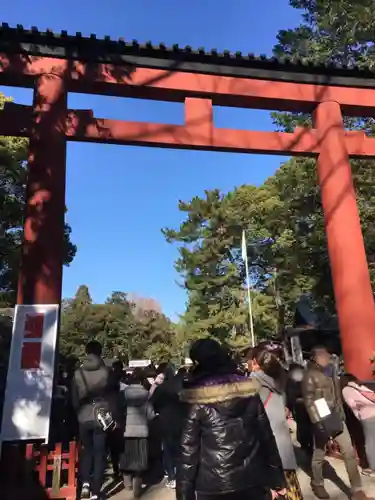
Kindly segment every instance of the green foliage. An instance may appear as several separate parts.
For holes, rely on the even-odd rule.
[[[289,57],[297,59],[306,59],[315,63],[327,63],[331,62],[345,66],[374,67],[375,59],[374,29],[375,25],[375,3],[371,0],[354,1],[350,0],[291,0],[290,4],[295,8],[304,9],[302,24],[297,29],[281,30],[278,35],[278,43],[274,48],[274,54],[279,57]],[[287,276],[282,277],[283,287],[298,283],[297,289],[312,293],[316,301],[328,309],[334,310],[334,301],[325,236],[320,193],[316,180],[315,162],[311,159],[299,158],[288,161],[267,183],[278,192],[283,203],[282,217],[288,218],[287,224],[294,240],[292,247],[294,256],[292,272]],[[352,160],[351,164],[372,282],[375,284],[374,262],[374,202],[373,187],[375,179],[373,160]],[[311,117],[293,113],[276,113],[272,115],[279,130],[290,131],[296,126],[311,126]],[[371,135],[375,133],[375,121],[371,118],[345,118],[345,127],[354,130],[360,129]]]
[[[176,265],[188,294],[187,310],[182,319],[184,343],[202,334],[215,336],[220,340],[237,346],[249,339],[246,298],[244,291],[245,275],[240,252],[241,233],[244,228],[248,236],[248,252],[253,294],[253,311],[255,330],[258,339],[276,335],[285,324],[292,322],[295,302],[301,294],[309,293],[315,306],[334,312],[334,301],[319,188],[317,184],[315,160],[308,158],[293,158],[282,165],[277,172],[260,187],[244,185],[224,195],[217,190],[207,191],[202,198],[195,197],[189,202],[179,202],[179,208],[186,218],[177,230],[164,228],[163,232],[168,242],[180,244],[180,255]],[[281,59],[307,60],[316,63],[333,63],[373,68],[375,64],[375,3],[371,0],[290,0],[291,7],[303,10],[302,24],[294,29],[280,30],[273,53]],[[355,161],[351,162],[372,282],[375,284],[375,222],[373,185],[375,180],[375,166],[373,161]],[[273,120],[279,130],[290,132],[297,126],[311,126],[311,116],[292,113],[273,113]],[[369,134],[375,134],[375,120],[359,118],[344,118],[347,129],[363,129]]]
[[[91,340],[95,339],[101,342],[104,348],[104,357],[113,358],[122,358],[126,363],[128,359],[150,358],[156,362],[176,357],[179,349],[175,336],[175,326],[164,314],[151,310],[138,311],[135,315],[135,304],[128,300],[127,294],[119,291],[113,292],[103,305],[93,303],[87,286],[79,286],[75,298],[63,302],[61,321],[60,350],[64,355],[80,357],[84,354],[85,345]]]
[[[302,24],[294,29],[280,30],[277,37],[278,42],[274,48],[274,54],[281,59],[287,58],[307,60],[319,64],[333,63],[349,67],[353,65],[363,68],[373,68],[375,64],[375,3],[371,0],[290,0],[291,7],[304,10]],[[310,124],[310,117],[289,113],[274,113],[274,119],[279,129],[290,131],[297,125]],[[374,134],[375,122],[372,118],[364,120],[360,118],[346,118],[346,126],[351,129],[362,128],[369,132]]]
[[[15,295],[17,284],[20,255],[23,238],[23,226],[25,203],[25,192],[27,172],[27,156],[28,140],[24,138],[6,137],[0,136],[0,307],[12,306],[15,302]],[[71,241],[71,227],[65,223],[64,246],[64,264],[69,265],[74,258],[77,248]],[[0,111],[4,106],[5,102],[12,100],[0,93]]]
[[[187,310],[181,321],[184,326],[186,341],[205,336],[212,336],[235,347],[239,347],[249,342],[248,309],[244,284],[245,272],[240,250],[242,228],[248,227],[252,238],[263,238],[269,236],[269,232],[259,223],[263,210],[273,210],[277,201],[266,194],[266,190],[259,190],[252,186],[243,186],[225,196],[217,190],[206,191],[204,199],[196,197],[189,203],[180,202],[179,209],[188,215],[178,230],[164,228],[163,232],[168,242],[180,242],[180,256],[175,267],[182,275],[188,294]],[[251,265],[252,279],[257,288],[261,288],[265,294],[262,299],[256,293],[253,300],[254,317],[263,319],[260,325],[258,319],[256,325],[261,336],[273,336],[276,332],[276,325],[272,317],[273,307],[269,308],[271,316],[264,307],[265,300],[271,303],[275,299],[267,295],[269,289],[268,264],[264,260],[265,256],[252,252],[249,246],[249,255],[252,259]]]
[[[354,1],[350,0],[291,0],[290,4],[295,8],[304,9],[303,22],[297,29],[283,30],[278,33],[278,43],[274,48],[274,53],[279,57],[305,58],[316,63],[332,62],[337,64],[373,68],[375,63],[375,3],[371,0]],[[297,243],[302,229],[304,233],[303,245],[299,245],[297,256],[299,260],[313,270],[311,289],[328,307],[333,308],[333,294],[331,286],[328,257],[325,242],[324,227],[319,189],[316,186],[314,161],[300,158],[289,161],[274,177],[270,183],[278,182],[285,193],[285,198],[294,197],[292,210],[295,218],[299,214],[299,229],[296,239]],[[374,259],[374,202],[373,187],[375,179],[374,169],[375,165],[372,160],[352,160],[351,163],[372,283],[375,284]],[[296,126],[311,126],[311,117],[292,113],[275,113],[272,118],[280,130],[291,131]],[[375,121],[371,118],[345,118],[345,127],[352,130],[365,130],[368,135],[375,135]]]
[[[212,335],[220,339],[225,338],[228,328],[235,326],[242,327],[245,322],[245,310],[238,307],[242,300],[241,277],[237,271],[236,257],[231,254],[232,241],[233,237],[227,230],[228,225],[227,220],[226,201],[219,191],[206,191],[206,198],[195,197],[190,203],[179,202],[179,209],[187,214],[187,219],[182,224],[179,231],[168,229],[163,230],[168,242],[177,241],[185,244],[180,249],[180,257],[176,264],[176,269],[183,274],[185,286],[189,292],[188,314],[186,319],[195,337],[204,334]],[[189,322],[189,316],[193,316],[193,321]]]
[[[180,358],[180,351],[176,336],[175,325],[164,315],[158,312],[152,311],[145,311],[143,317],[138,320],[136,328],[136,335],[139,340],[137,343],[137,350],[134,357],[140,357],[146,353],[146,357],[156,362],[166,361],[171,359],[175,360]]]
[[[373,0],[290,0],[290,5],[295,8],[304,10],[303,15],[303,22],[297,29],[281,30],[278,35],[278,43],[275,47],[275,53],[279,56],[297,56],[316,63],[321,62],[337,62],[343,64],[353,63],[364,66],[368,65],[368,58],[374,57],[375,7]]]

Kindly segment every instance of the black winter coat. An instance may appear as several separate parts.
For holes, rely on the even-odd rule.
[[[192,500],[195,491],[202,494],[211,495],[238,492],[253,487],[272,489],[281,489],[285,487],[284,473],[272,429],[259,396],[257,382],[238,375],[231,374],[201,379],[198,384],[183,390],[181,394],[181,400],[187,403],[187,416],[184,423],[181,442],[181,457],[177,477],[177,500]]]
[[[182,388],[182,378],[178,375],[164,381],[161,385],[157,386],[150,399],[154,409],[155,413],[159,415],[159,422],[161,434],[163,439],[170,439],[178,443],[180,439],[183,414],[183,408],[180,402],[179,395]]]

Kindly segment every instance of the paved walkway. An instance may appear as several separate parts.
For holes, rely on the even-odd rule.
[[[326,482],[326,488],[330,495],[332,500],[344,500],[349,497],[349,490],[346,484],[348,483],[345,468],[343,462],[339,460],[329,458],[327,462],[325,470]],[[146,491],[142,497],[143,500],[175,500],[175,492],[164,487],[163,483],[152,487]],[[316,498],[312,493],[310,487],[310,477],[302,468],[298,472],[300,482],[304,496],[304,500],[316,500]],[[121,484],[117,489],[109,490],[111,500],[129,500],[133,498],[131,492],[121,490]],[[375,480],[367,477],[363,477],[364,489],[367,495],[375,497]]]
[[[143,500],[175,500],[176,498],[175,491],[164,487],[162,483],[161,485],[154,486],[145,491],[141,498]],[[122,490],[112,496],[109,496],[110,500],[132,500],[133,498],[132,493],[124,490]]]
[[[324,474],[326,479],[325,486],[332,500],[344,500],[350,497],[350,491],[348,485],[348,479],[343,461],[338,459],[331,458],[327,458],[324,470]],[[295,444],[295,449],[297,461],[299,465],[298,476],[305,500],[317,500],[311,491],[310,484],[310,477],[309,473],[310,465],[305,456],[300,450],[297,442],[296,444],[295,427],[295,423],[290,423],[292,431],[292,439]],[[148,489],[141,498],[144,500],[175,500],[175,491],[166,488],[163,482]],[[371,498],[375,499],[375,478],[370,478],[367,476],[363,476],[363,480],[364,492]],[[119,486],[118,490],[114,489],[109,497],[112,500],[129,500],[133,498],[132,493],[125,491]]]
[[[345,500],[346,498],[350,498],[350,492],[348,486],[348,480],[344,464],[342,460],[328,458],[325,470],[325,478],[326,476],[325,486],[332,500]],[[304,500],[316,500],[316,498],[311,491],[310,486],[310,476],[301,469],[298,472],[299,478],[304,497]],[[375,480],[365,476],[363,476],[363,480],[364,490],[367,495],[375,497]]]

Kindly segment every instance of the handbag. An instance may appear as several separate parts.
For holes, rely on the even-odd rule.
[[[330,408],[327,403],[325,397],[317,399],[314,403],[318,414],[318,420],[315,425],[320,434],[322,434],[329,439],[333,439],[342,433],[344,429],[344,425],[342,417],[339,412],[336,408]]]
[[[335,410],[331,410],[331,413],[327,416],[322,418],[318,423],[322,428],[326,437],[329,439],[334,439],[338,436],[344,432],[344,426],[343,421],[341,415]]]

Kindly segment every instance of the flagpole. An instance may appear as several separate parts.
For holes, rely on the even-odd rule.
[[[246,276],[247,286],[248,308],[249,312],[249,318],[251,338],[252,347],[256,346],[255,345],[255,339],[253,321],[252,306],[250,286],[249,272],[248,263],[247,251],[246,236],[245,230],[243,230],[242,237],[242,257],[244,261],[245,265]]]

